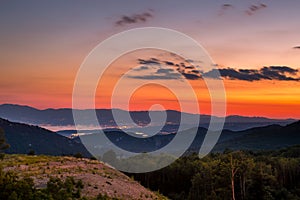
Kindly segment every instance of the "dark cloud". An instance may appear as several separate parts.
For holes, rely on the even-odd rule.
[[[173,62],[167,61],[165,61],[163,62],[167,65],[174,66],[175,64]]]
[[[138,79],[155,80],[159,80],[157,79],[164,80],[179,79],[183,77],[187,78],[185,79],[193,80],[200,79],[201,77],[201,72],[187,62],[188,61],[193,61],[191,60],[184,60],[184,62],[176,63],[172,61],[164,60],[160,60],[156,58],[144,59],[139,58],[141,59],[137,59],[137,63],[143,65],[133,70],[138,71],[146,70],[151,69],[144,66],[147,65],[152,65],[157,67],[160,68],[155,71],[157,72],[152,72],[151,75],[145,74],[146,75],[130,76],[127,77],[131,78]],[[162,68],[163,64],[172,68]],[[150,67],[153,69],[155,68]]]
[[[227,10],[233,9],[235,7],[231,4],[222,4],[219,12],[219,16],[221,16],[225,14]]]
[[[204,63],[202,61],[198,60],[186,59],[185,62],[193,64],[196,63]]]
[[[185,66],[185,69],[195,69],[195,67],[193,66]]]
[[[181,78],[180,74],[175,72],[173,69],[169,69],[159,68],[159,70],[158,68],[154,74],[146,75],[129,76],[127,77],[135,79],[152,80],[174,80],[179,79]]]
[[[187,64],[182,62],[178,65],[181,69],[185,70],[189,70],[194,69],[196,68],[192,65],[185,65]]]
[[[259,70],[249,69],[239,69],[240,74],[241,73],[250,74],[257,73],[258,71]]]
[[[244,13],[250,16],[253,15],[257,12],[263,9],[267,8],[267,5],[263,3],[256,3],[258,4],[253,4],[247,7],[244,12],[246,12]],[[227,4],[222,4],[219,10],[219,14],[217,15],[221,16],[225,15],[227,12],[231,12],[239,10],[237,9],[239,8],[234,8],[236,7],[232,4],[226,3]]]
[[[157,59],[155,58],[151,58],[146,60],[144,59],[138,59],[138,63],[144,65],[159,65],[162,63]]]
[[[299,71],[296,69],[295,69],[285,66],[270,66],[269,68],[272,70],[277,71],[281,73],[284,73],[295,74]],[[264,68],[266,68],[265,66]]]
[[[260,6],[262,8],[266,8],[268,6],[265,4],[261,3]]]
[[[224,9],[233,8],[233,5],[231,4],[223,4],[222,7]]]
[[[197,68],[196,67],[192,65],[185,65],[187,64],[182,62],[179,64],[175,66],[179,66],[178,67],[176,70],[183,75],[186,79],[191,80],[196,80],[202,78],[201,75],[200,71],[195,69]]]
[[[198,74],[202,73],[198,70],[191,70],[191,73]]]
[[[195,65],[195,63],[202,63],[202,61],[196,61],[191,59],[181,60],[177,62],[173,60],[172,61],[168,60],[162,60],[155,58],[152,58],[148,59],[137,59],[137,63],[140,64],[146,65],[149,64],[162,65],[175,66],[184,68],[189,69],[194,69],[196,68],[192,65]],[[170,53],[171,56],[174,57],[177,55],[175,54]]]
[[[177,73],[171,73],[173,74],[168,74],[168,76],[164,75],[148,75],[132,76],[127,76],[130,78],[134,79],[149,80],[173,80],[180,79],[180,75]]]
[[[214,69],[210,71],[203,74],[204,77],[216,78],[217,79],[221,78],[221,77],[232,80],[256,81],[263,80],[272,80],[293,81],[299,81],[300,77],[297,77],[298,70],[285,66],[271,66],[269,67],[264,67],[258,70],[252,69],[241,69],[237,70],[232,68]]]
[[[294,49],[300,49],[300,46],[296,46],[294,47],[292,48]]]
[[[218,70],[220,71],[221,76],[229,79],[233,79],[249,81],[256,81],[262,79],[268,79],[268,77],[263,75],[258,72],[254,70],[249,70],[245,72],[237,71],[236,70],[231,68],[226,68],[228,69],[222,69]]]
[[[115,22],[115,25],[120,26],[129,25],[127,24],[143,23],[147,21],[148,20],[153,17],[152,13],[150,12],[143,12],[145,13],[131,15],[129,16],[125,15],[121,17],[121,19]]]
[[[186,79],[191,80],[197,80],[201,78],[202,77],[198,74],[188,73],[182,72],[184,73],[181,73]]]
[[[262,3],[258,4],[254,4],[248,7],[248,8],[245,12],[246,14],[250,16],[257,12],[258,11],[267,7],[267,5]]]
[[[293,81],[300,80],[299,78],[294,78],[287,75],[286,74],[294,75],[297,71],[294,71],[294,69],[287,67],[282,67],[272,66],[270,67],[264,67],[260,70],[261,74],[262,74],[267,77],[271,79],[272,80],[286,80]],[[293,72],[290,72],[291,71]]]
[[[150,68],[147,66],[140,66],[137,68],[132,69],[135,71],[140,71],[147,70]]]
[[[172,69],[167,69],[161,68],[157,70],[156,73],[159,74],[168,74],[172,72],[174,72],[174,70]]]
[[[259,69],[245,69],[223,68],[217,69],[215,68],[207,72],[200,71],[198,66],[193,66],[186,62],[182,62],[178,63],[170,61],[163,61],[156,58],[152,58],[148,59],[138,59],[138,64],[143,64],[138,68],[133,70],[138,71],[147,70],[151,69],[146,65],[153,65],[152,70],[155,65],[158,69],[150,75],[140,76],[131,76],[131,78],[153,80],[158,79],[163,79],[167,80],[174,79],[178,79],[182,76],[189,80],[195,80],[200,79],[203,77],[207,77],[217,79],[223,78],[233,80],[256,81],[265,80],[300,81],[299,71],[300,70],[285,66],[275,66],[263,67]],[[166,65],[172,68],[162,68],[163,65]],[[218,65],[214,65],[215,67]]]

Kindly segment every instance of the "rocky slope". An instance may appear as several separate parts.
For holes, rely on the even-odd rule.
[[[123,199],[164,199],[166,198],[145,188],[135,181],[118,171],[96,160],[93,160],[81,158],[68,157],[52,156],[36,156],[18,155],[6,155],[3,161],[0,161],[5,171],[12,170],[17,173],[21,177],[28,176],[34,179],[34,182],[37,188],[42,188],[46,186],[46,184],[50,177],[58,177],[63,179],[69,176],[77,180],[81,179],[84,183],[84,187],[82,191],[82,195],[88,197],[95,197],[100,193],[112,198]]]

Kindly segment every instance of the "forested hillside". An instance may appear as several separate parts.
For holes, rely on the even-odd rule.
[[[199,160],[198,155],[191,155],[180,159],[171,165],[161,170],[154,172],[142,174],[129,174],[144,185],[153,190],[158,190],[171,199],[181,199],[200,200],[198,199],[243,200],[274,199],[300,199],[300,145],[276,151],[261,152],[241,151],[230,151],[228,150],[223,153],[218,153],[212,154]]]

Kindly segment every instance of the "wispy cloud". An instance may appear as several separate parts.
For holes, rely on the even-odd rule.
[[[248,8],[245,12],[246,14],[250,16],[254,14],[258,11],[262,9],[267,8],[267,5],[262,3],[258,4],[254,4],[248,7]]]
[[[140,71],[144,70],[145,71],[143,72],[148,71],[145,75],[145,73],[141,75],[129,75],[126,77],[134,79],[151,80],[176,80],[181,78],[180,74],[175,71],[174,69],[168,68],[163,68],[156,66],[155,68],[147,68],[147,69],[143,66],[139,66],[136,71]],[[150,72],[151,69],[153,69],[151,70],[155,69],[155,72]]]
[[[244,11],[245,14],[249,16],[251,16],[255,14],[255,13],[268,7],[266,4],[262,3],[256,3],[258,4],[253,4],[247,7]],[[226,3],[227,4],[222,4],[220,7],[219,14],[217,15],[221,16],[225,15],[227,13],[236,11],[240,12],[240,10],[232,4]]]
[[[234,6],[231,4],[222,4],[219,12],[219,16],[221,16],[225,14],[228,10],[234,9]]]
[[[152,10],[150,11],[139,14],[128,15],[124,15],[120,18],[122,19],[117,20],[115,23],[116,26],[122,26],[131,24],[140,23],[144,23],[149,20],[149,19],[153,17]]]
[[[164,61],[165,64],[171,66],[175,66],[174,62],[168,61]]]
[[[160,65],[161,63],[161,61],[155,58],[152,58],[148,59],[138,59],[138,64],[147,65]]]
[[[195,68],[195,66],[191,65],[190,62],[194,62],[196,61],[189,60],[181,60],[181,62],[177,62],[168,60],[162,60],[155,58],[143,59],[139,58],[138,60],[137,58],[137,63],[143,65],[139,67],[134,70],[139,72],[144,71],[144,73],[150,72],[152,68],[146,68],[145,65],[152,66],[156,66],[160,68],[153,74],[149,75],[148,74],[135,76],[129,76],[130,78],[143,79],[148,79],[146,80],[153,79],[164,79],[168,80],[173,79],[179,79],[184,77],[189,80],[193,80],[200,79],[201,75],[200,71]],[[162,68],[162,66],[168,67],[170,68]]]
[[[137,68],[133,68],[132,70],[137,71],[142,71],[147,70],[150,68],[147,66],[141,66]]]

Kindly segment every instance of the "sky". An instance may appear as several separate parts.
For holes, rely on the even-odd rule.
[[[160,27],[172,29],[179,31],[194,39],[203,46],[219,69],[226,90],[227,110],[227,115],[263,116],[275,118],[300,118],[300,76],[299,72],[300,68],[300,14],[298,10],[300,2],[291,0],[285,1],[184,1],[168,0],[162,1],[154,0],[150,1],[130,0],[95,1],[87,0],[16,1],[2,0],[0,4],[0,64],[1,68],[0,79],[0,104],[5,103],[28,105],[41,109],[52,108],[72,107],[72,94],[74,81],[79,68],[86,57],[93,48],[101,42],[114,34],[134,28],[143,27]],[[128,94],[126,88],[135,81],[149,78],[171,83],[179,86],[182,82],[178,76],[184,77],[192,86],[199,100],[200,111],[187,108],[187,112],[210,114],[211,110],[209,93],[201,77],[205,76],[209,77],[209,72],[200,72],[198,78],[187,68],[190,63],[185,63],[183,74],[176,66],[167,65],[166,61],[181,64],[171,56],[161,56],[162,52],[141,51],[122,56],[112,64],[101,82],[106,84],[102,87],[98,87],[96,98],[96,106],[100,108],[109,108],[112,89],[117,80],[124,74],[130,66],[133,70],[126,75],[127,81],[117,95],[120,100],[116,107],[124,109],[139,110],[147,109],[154,104],[162,104],[164,108],[180,110],[176,96],[166,88],[156,85],[147,85],[138,89],[131,97],[129,109],[122,100]],[[148,61],[153,58],[160,61],[155,64],[140,61]],[[184,101],[189,102],[190,98],[187,94]],[[184,88],[179,93],[185,94]],[[143,65],[146,70],[140,70]],[[163,77],[152,77],[158,75]]]

